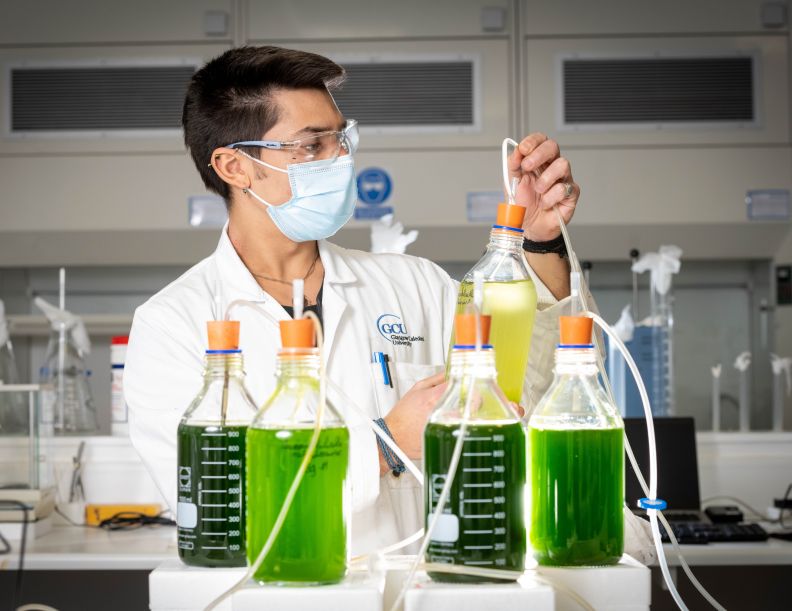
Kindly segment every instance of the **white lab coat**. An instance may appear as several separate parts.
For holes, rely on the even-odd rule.
[[[427,260],[406,255],[376,254],[344,249],[322,240],[318,245],[324,269],[323,314],[327,373],[371,419],[383,417],[414,383],[443,369],[450,339],[458,285],[441,268]],[[183,413],[201,387],[207,320],[222,319],[226,305],[237,298],[256,302],[278,320],[289,318],[281,306],[258,285],[235,251],[224,228],[216,252],[192,268],[137,309],[134,318],[125,365],[124,390],[130,413],[130,438],[172,510],[176,507],[176,428]],[[336,399],[330,391],[329,397],[346,418],[350,431],[350,476],[352,487],[352,554],[366,553],[395,542],[417,531],[423,523],[423,500],[418,482],[408,472],[397,478],[390,473],[380,478],[376,438],[358,415]],[[274,363],[280,342],[278,330],[271,322],[250,308],[237,308],[232,317],[241,321],[240,347],[244,355],[247,387],[259,406],[275,388]],[[523,401],[526,406],[535,404],[552,379],[553,352],[557,339],[558,302],[535,275],[539,309],[536,316]],[[393,389],[384,385],[380,365],[372,363],[372,352],[386,352],[392,361]],[[395,344],[379,330],[382,325],[411,339]]]

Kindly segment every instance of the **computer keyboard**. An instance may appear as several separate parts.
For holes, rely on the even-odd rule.
[[[671,522],[701,522],[702,516],[701,512],[686,512],[678,510],[666,512],[666,518]]]
[[[714,524],[699,522],[670,522],[671,526],[675,536],[680,544],[702,544],[718,542],[747,542],[764,541],[768,540],[768,534],[760,525],[753,523],[736,524],[732,523],[718,523]],[[663,542],[669,543],[670,539],[661,523],[660,529]]]

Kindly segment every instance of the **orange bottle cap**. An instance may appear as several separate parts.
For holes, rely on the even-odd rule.
[[[559,316],[560,334],[560,343],[563,345],[591,345],[592,341],[592,337],[593,319],[582,316]]]
[[[455,343],[458,345],[475,345],[476,341],[476,330],[475,315],[471,313],[463,313],[455,315],[455,320],[456,338]],[[481,333],[481,339],[482,345],[488,344],[491,324],[491,316],[487,315],[480,315]]]
[[[282,344],[283,348],[311,348],[315,347],[314,331],[314,323],[312,319],[299,319],[295,320],[283,320],[279,322]]]
[[[522,229],[524,219],[526,211],[524,206],[502,203],[498,205],[496,221],[496,225],[517,229]]]
[[[240,321],[235,321],[220,320],[218,321],[207,321],[208,347],[211,350],[235,350],[239,348]]]

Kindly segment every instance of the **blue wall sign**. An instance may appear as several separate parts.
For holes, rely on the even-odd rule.
[[[381,205],[390,197],[392,190],[392,182],[388,173],[380,168],[370,167],[359,171],[357,178],[357,185],[359,204],[355,211],[355,218],[361,220],[377,219],[387,214],[393,213],[393,207]]]
[[[392,182],[388,173],[379,168],[367,168],[362,170],[357,177],[358,198],[361,202],[371,205],[378,205],[382,204],[387,200],[391,193],[392,187]]]

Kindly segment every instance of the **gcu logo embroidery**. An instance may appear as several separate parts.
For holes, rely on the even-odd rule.
[[[377,327],[381,335],[389,341],[392,341],[392,335],[397,334],[405,335],[407,332],[404,324],[399,317],[393,314],[382,314],[377,320]]]
[[[405,324],[400,317],[394,314],[383,314],[377,319],[376,323],[378,331],[385,339],[395,345],[400,345],[411,346],[414,341],[424,341],[423,336],[413,336],[409,335]]]

